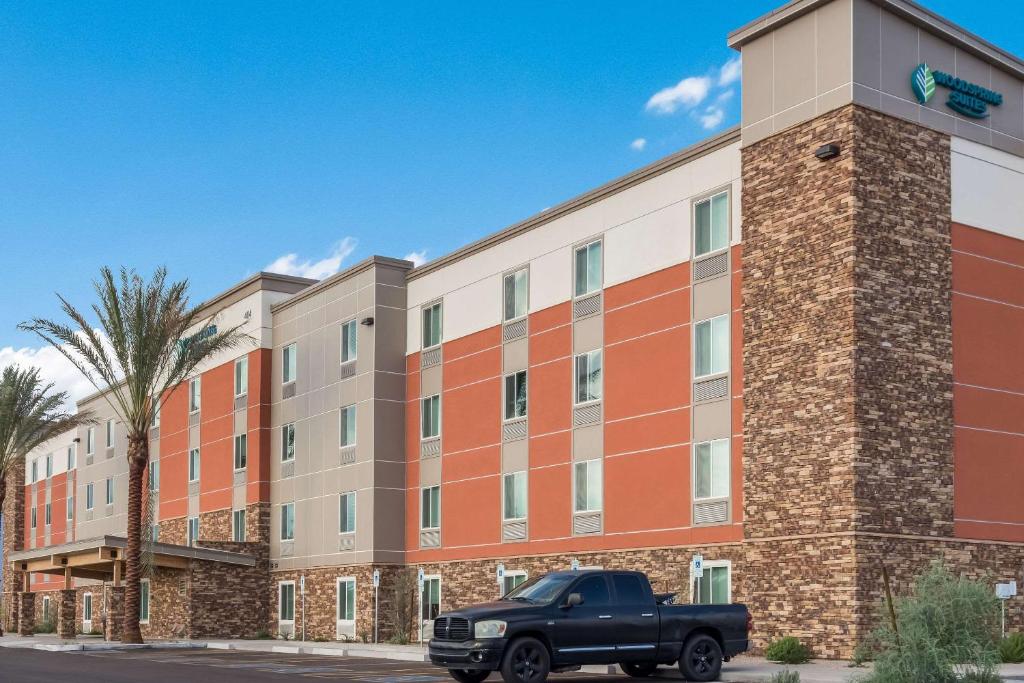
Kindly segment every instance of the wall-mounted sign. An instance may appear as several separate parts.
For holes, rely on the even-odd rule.
[[[209,325],[198,332],[188,337],[182,339],[178,341],[179,350],[182,350],[194,342],[203,340],[213,336],[217,333],[217,325]]]
[[[940,71],[933,70],[925,63],[921,63],[911,74],[911,87],[920,104],[925,104],[933,97],[937,84],[950,90],[946,105],[958,113],[973,118],[984,118],[989,116],[988,105],[998,106],[1002,104],[1003,94]]]

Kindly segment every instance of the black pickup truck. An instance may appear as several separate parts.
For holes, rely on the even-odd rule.
[[[750,615],[745,605],[671,605],[671,595],[655,595],[646,576],[638,571],[556,571],[525,582],[497,601],[440,614],[434,622],[428,653],[433,664],[443,667],[460,683],[480,683],[493,671],[500,671],[506,683],[542,683],[549,673],[575,670],[586,664],[617,664],[631,677],[647,677],[659,666],[677,663],[685,679],[693,681],[712,681],[718,679],[723,662],[747,649]]]

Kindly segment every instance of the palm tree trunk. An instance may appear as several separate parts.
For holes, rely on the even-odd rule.
[[[124,611],[122,630],[122,643],[143,643],[139,622],[140,612],[141,548],[141,536],[143,485],[143,477],[149,454],[148,449],[148,434],[141,437],[129,436],[128,460],[129,464],[127,536]]]
[[[0,527],[6,535],[8,531],[4,526],[4,507],[6,496],[6,476],[0,476]],[[6,603],[13,603],[13,590],[9,598],[5,601],[3,613],[0,617],[0,637],[3,637],[3,630],[4,620],[8,617],[9,613],[12,608],[12,604]],[[5,563],[10,558],[4,557],[3,559]],[[0,595],[0,599],[4,599],[5,596]],[[10,585],[13,585],[13,577]],[[0,543],[2,543],[2,538],[0,538]]]

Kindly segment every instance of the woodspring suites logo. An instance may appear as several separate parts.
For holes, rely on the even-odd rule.
[[[1002,94],[981,86],[940,71],[934,71],[925,63],[921,63],[911,74],[911,87],[920,104],[925,104],[933,97],[937,84],[949,89],[949,97],[946,103],[951,109],[968,117],[981,119],[989,116],[988,105],[999,106],[1003,100]]]

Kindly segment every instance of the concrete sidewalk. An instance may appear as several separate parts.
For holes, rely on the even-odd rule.
[[[428,662],[425,646],[409,645],[269,640],[153,641],[144,645],[126,645],[115,642],[106,642],[94,637],[81,637],[73,641],[63,641],[52,635],[43,634],[28,638],[6,635],[0,639],[0,648],[23,648],[50,651],[112,650],[197,648],[342,657],[357,657],[416,662]],[[750,683],[769,680],[776,673],[789,669],[800,673],[801,683],[850,683],[864,677],[870,672],[870,668],[852,668],[847,662],[819,660],[796,666],[781,665],[769,662],[760,657],[740,656],[725,665],[720,680],[731,683]],[[1024,682],[1024,664],[1003,665],[1001,672],[1002,680]],[[620,674],[618,666],[584,666],[584,672],[596,674]],[[653,678],[680,680],[678,669],[663,666]],[[500,680],[496,675],[489,680]]]

